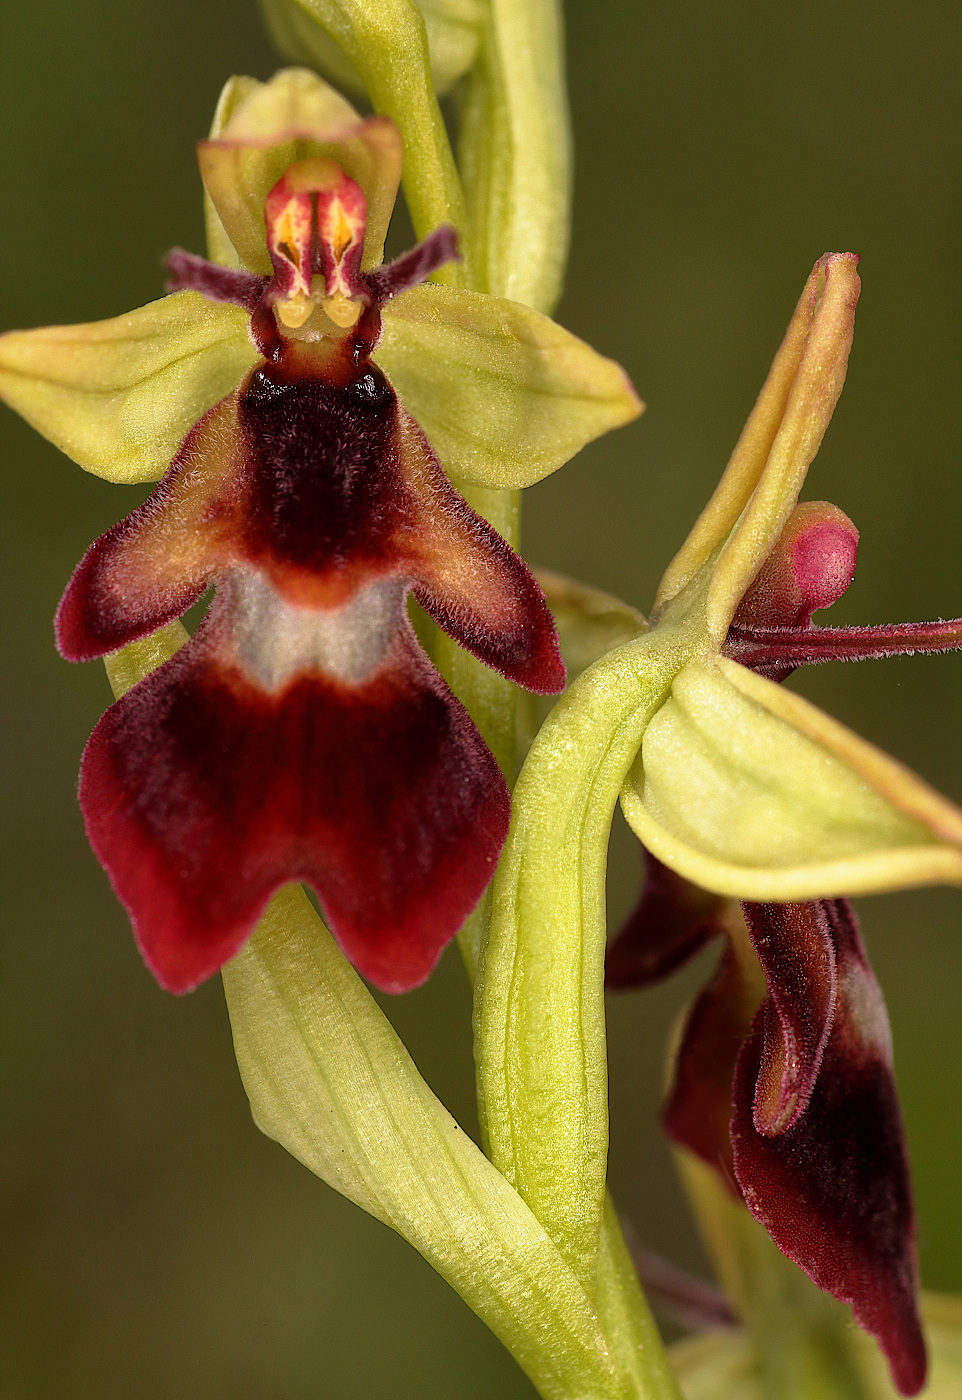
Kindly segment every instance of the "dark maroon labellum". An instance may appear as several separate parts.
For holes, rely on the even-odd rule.
[[[423,981],[491,878],[508,827],[509,801],[506,784],[479,733],[419,646],[407,615],[408,592],[463,646],[518,684],[546,694],[564,687],[564,670],[544,597],[527,567],[453,489],[428,442],[370,356],[380,329],[379,307],[457,253],[453,231],[444,228],[388,268],[361,274],[364,195],[330,160],[292,166],[268,197],[268,241],[276,277],[261,280],[178,252],[169,261],[173,282],[245,306],[265,357],[240,388],[198,422],[149,501],[96,542],[78,567],[57,612],[58,644],[68,659],[89,659],[143,637],[182,613],[213,583],[216,599],[195,638],[106,712],[84,753],[80,797],[91,841],[131,917],[144,956],[164,987],[183,992],[211,974],[243,944],[273,891],[293,879],[313,883],[335,936],[358,969],[386,990],[401,991]]]

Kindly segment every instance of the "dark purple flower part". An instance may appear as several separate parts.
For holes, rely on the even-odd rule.
[[[901,1394],[916,1395],[926,1380],[926,1352],[918,1314],[914,1216],[909,1169],[893,1071],[890,1029],[882,995],[868,962],[851,905],[843,899],[781,905],[746,904],[743,910],[771,992],[759,1008],[736,1062],[732,1091],[731,1137],[735,1176],[746,1204],[780,1248],[821,1287],[852,1307],[856,1320],[878,1340],[889,1361],[894,1381]]]
[[[865,955],[852,907],[844,900],[742,905],[750,948],[736,906],[721,906],[711,920],[692,913],[700,894],[646,853],[647,879],[640,904],[610,950],[616,966],[634,962],[636,987],[658,980],[678,966],[678,950],[697,951],[711,936],[726,935],[719,967],[688,1010],[661,1119],[669,1137],[713,1168],[766,1228],[779,1248],[820,1286],[851,1306],[858,1321],[879,1340],[901,1393],[916,1394],[925,1380],[925,1351],[916,1306],[917,1278],[909,1171],[892,1069],[891,1042],[884,1002]],[[622,976],[613,985],[625,988],[630,981]]]
[[[646,880],[639,904],[608,952],[608,987],[643,986],[668,974],[715,936],[727,936],[718,969],[688,1011],[662,1115],[670,1137],[715,1169],[769,1232],[778,1247],[824,1289],[851,1306],[858,1321],[875,1336],[889,1360],[895,1384],[903,1394],[916,1394],[925,1382],[926,1358],[918,1315],[914,1217],[908,1163],[893,1073],[890,1032],[882,995],[869,966],[852,907],[845,899],[743,905],[744,924],[734,907],[692,886],[646,853]],[[818,628],[811,615],[838,600],[854,576],[859,532],[838,507],[817,501],[796,507],[770,556],[739,605],[723,652],[761,674],[780,681],[805,662],[946,649],[962,645],[962,621],[863,628]]]
[[[724,898],[700,889],[644,851],[645,877],[640,901],[607,951],[605,970],[606,986],[610,989],[631,988],[649,985],[664,978],[686,963],[711,939],[726,931]]]
[[[825,502],[807,502],[796,507],[776,545],[738,607],[724,647],[724,655],[773,680],[782,681],[801,665],[837,660],[850,661],[953,650],[962,647],[962,619],[856,627],[816,627],[811,620],[814,611],[830,606],[844,593],[854,576],[859,535],[853,523],[835,506]]]
[[[407,617],[408,593],[467,649],[520,685],[545,694],[563,688],[564,672],[543,594],[525,565],[451,486],[432,448],[370,356],[380,332],[379,306],[457,254],[453,231],[443,228],[388,268],[361,273],[365,196],[333,161],[315,158],[291,166],[267,197],[265,215],[273,279],[232,271],[178,251],[168,261],[173,282],[246,307],[263,361],[194,427],[150,499],[91,546],[65,592],[57,616],[58,646],[69,660],[87,660],[136,641],[183,613],[213,583],[217,595],[193,640],[108,710],[87,744],[79,794],[92,845],[130,914],[141,949],[162,986],[190,990],[238,950],[277,887],[300,878],[315,886],[335,936],[358,969],[386,990],[401,991],[421,982],[482,894],[508,830],[509,798],[504,780],[472,721],[425,657]]]

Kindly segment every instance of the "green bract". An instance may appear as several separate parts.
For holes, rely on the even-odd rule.
[[[431,78],[435,91],[442,96],[470,69],[476,58],[486,6],[483,0],[420,0],[416,7],[423,19],[430,61]],[[261,6],[270,33],[281,52],[294,61],[308,64],[339,85],[363,94],[364,84],[356,68],[339,45],[318,22],[308,6],[296,0],[261,0]]]
[[[384,308],[384,355],[376,352],[411,413],[420,421],[452,476],[490,489],[528,485],[557,469],[586,442],[637,415],[642,407],[623,371],[541,314],[516,304],[450,288],[424,286]],[[0,338],[0,395],[85,469],[119,483],[154,480],[163,474],[189,426],[237,385],[257,358],[247,334],[247,316],[238,309],[183,291],[113,321],[12,333]],[[224,262],[261,274],[269,270],[263,222],[263,197],[290,162],[316,153],[333,156],[366,191],[371,220],[364,253],[367,266],[379,262],[401,168],[401,146],[392,122],[377,118],[363,122],[339,95],[306,70],[290,69],[265,84],[235,78],[224,91],[211,139],[200,144],[200,162],[209,204],[212,252]]]

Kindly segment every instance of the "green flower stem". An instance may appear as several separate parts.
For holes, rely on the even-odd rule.
[[[765,1231],[711,1169],[687,1153],[679,1153],[680,1167],[707,1247],[725,1292],[735,1303],[750,1335],[759,1379],[759,1400],[869,1400],[877,1391],[867,1383],[857,1344],[853,1346],[853,1324],[850,1310],[820,1290],[793,1263],[783,1256]]]
[[[340,46],[359,72],[376,111],[392,118],[401,132],[405,148],[403,189],[416,236],[421,239],[445,221],[466,232],[467,222],[463,191],[432,82],[424,23],[413,0],[299,0],[303,7]],[[454,286],[475,287],[471,269],[472,251],[467,238],[462,245],[463,261],[448,265],[435,274],[434,280]]]
[[[476,1051],[481,1119],[491,1159],[529,1204],[589,1292],[595,1288],[605,1186],[608,1136],[603,974],[605,942],[604,882],[610,821],[618,795],[650,717],[663,702],[678,667],[706,649],[703,606],[690,607],[692,590],[656,631],[618,649],[584,673],[553,710],[535,741],[516,786],[511,829],[492,889],[491,923],[480,961],[476,1019]]]
[[[679,1400],[679,1387],[641,1287],[626,1245],[614,1206],[609,1195],[606,1199],[601,1231],[596,1292],[596,1302],[613,1355],[631,1381],[632,1394],[643,1400]]]
[[[459,157],[467,202],[470,234],[480,286],[485,290],[550,313],[561,292],[570,231],[571,147],[564,70],[562,17],[556,0],[489,0],[488,18],[483,31],[480,55],[470,77],[460,122]]]

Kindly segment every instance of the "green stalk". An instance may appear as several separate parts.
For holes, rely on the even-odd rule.
[[[649,1400],[677,1397],[678,1390],[605,1191],[607,1156],[607,1085],[603,987],[605,931],[604,874],[611,813],[649,709],[659,691],[626,697],[627,713],[616,743],[586,783],[549,744],[546,765],[534,768],[528,790],[543,819],[526,826],[530,809],[516,816],[494,885],[458,940],[470,975],[477,973],[475,1012],[479,1110],[488,1153],[532,1208],[596,1301],[609,1342],[634,1394]],[[571,146],[565,82],[562,16],[557,0],[490,0],[479,58],[471,75],[461,115],[459,155],[467,205],[474,287],[550,312],[561,292],[570,232]],[[474,718],[511,784],[517,759],[517,700],[514,688],[442,637],[437,655],[441,669]],[[520,507],[516,493],[475,491],[466,497],[518,549]],[[547,887],[565,891],[553,910],[572,938],[535,914],[522,893],[533,862],[546,878],[534,900],[548,906]]]
[[[571,191],[571,146],[564,72],[562,16],[556,0],[490,0],[479,58],[470,77],[459,129],[459,158],[467,202],[470,235],[480,288],[550,313],[561,292],[569,242]]]
[[[492,888],[492,922],[481,959],[475,1017],[480,1109],[490,1157],[531,1207],[590,1292],[594,1287],[605,1193],[608,1140],[606,1044],[603,987],[606,922],[604,881],[611,816],[651,715],[662,705],[676,671],[705,645],[698,612],[666,621],[658,629],[610,653],[577,680],[551,713],[534,742],[516,787],[511,828]]]
[[[359,72],[376,112],[389,116],[401,131],[405,148],[403,190],[416,236],[421,239],[442,223],[450,223],[464,233],[467,222],[463,192],[431,77],[424,22],[413,0],[298,0],[301,5],[340,46]],[[450,285],[473,287],[470,240],[462,239],[462,262],[450,264],[434,275],[434,280]]]

